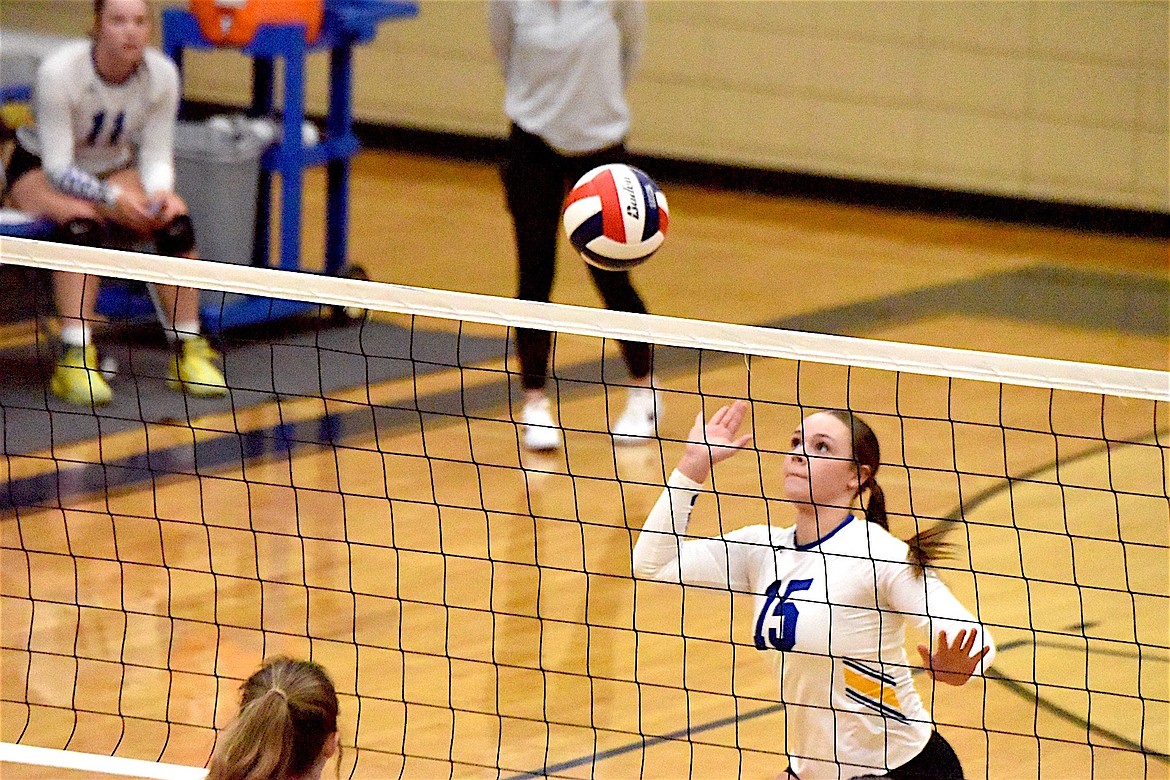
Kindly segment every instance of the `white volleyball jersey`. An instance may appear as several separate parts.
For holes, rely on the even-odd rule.
[[[977,630],[976,647],[992,646],[976,673],[991,665],[995,650],[989,633],[932,572],[920,573],[907,560],[908,545],[874,524],[852,517],[824,538],[806,546],[795,544],[795,527],[747,526],[716,538],[681,541],[700,486],[676,470],[646,521],[634,551],[634,576],[668,582],[721,588],[754,596],[754,644],[764,652],[779,651],[780,698],[786,708],[786,750],[792,770],[805,780],[879,774],[902,765],[922,751],[934,727],[913,683],[905,646],[906,624],[928,631],[932,639],[940,629],[951,640],[961,629]]]
[[[21,128],[17,137],[24,148],[40,157],[48,178],[68,192],[93,199],[98,198],[69,180],[71,174],[99,178],[128,165],[136,165],[147,194],[172,190],[174,183],[173,141],[179,94],[179,76],[175,64],[158,50],[146,48],[142,65],[124,82],[115,85],[102,79],[94,67],[91,41],[77,41],[61,47],[43,61],[38,70],[33,99],[35,125]]]

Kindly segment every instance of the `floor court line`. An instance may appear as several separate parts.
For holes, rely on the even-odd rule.
[[[1003,685],[1021,697],[1035,702],[1037,706],[1073,724],[1086,729],[1090,732],[1106,737],[1134,751],[1146,755],[1163,764],[1170,765],[1170,756],[1146,747],[1109,729],[1092,723],[1060,706],[1030,692],[1026,685],[998,672],[993,667],[987,670],[987,678]]]
[[[1013,475],[1008,476],[1006,484],[992,487],[977,493],[947,514],[943,515],[942,522],[961,522],[964,514],[969,513],[983,504],[988,502],[1013,485],[1026,482],[1036,476],[1052,470],[1058,465],[1065,468],[1108,452],[1110,447],[1109,443],[1104,443],[1053,463],[1042,464]],[[1170,428],[1156,429],[1150,437],[1137,441],[1128,441],[1123,443],[1135,446],[1160,446],[1163,437],[1170,436]],[[1115,493],[1124,493],[1115,489]]]
[[[782,710],[784,705],[778,703],[762,707],[740,716],[728,716],[691,728],[683,728],[666,734],[653,736],[644,736],[638,741],[598,753],[590,754],[549,766],[519,774],[510,776],[507,780],[519,780],[544,776],[590,764],[595,764],[610,758],[665,742],[677,740],[739,722],[743,722]]]

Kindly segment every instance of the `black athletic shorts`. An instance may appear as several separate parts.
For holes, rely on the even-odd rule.
[[[5,174],[5,196],[7,192],[26,173],[44,167],[41,158],[25,149],[20,143],[16,143],[8,163]]]
[[[927,743],[919,754],[905,764],[882,775],[864,775],[853,780],[861,780],[865,778],[889,778],[893,780],[963,780],[963,774],[960,762],[952,747],[937,731],[933,731]],[[788,773],[797,780],[799,776],[788,767]]]

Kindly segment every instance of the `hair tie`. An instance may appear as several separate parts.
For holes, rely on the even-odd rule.
[[[286,704],[288,701],[288,695],[282,688],[274,686],[275,687],[270,688],[268,692],[275,693],[285,700]]]

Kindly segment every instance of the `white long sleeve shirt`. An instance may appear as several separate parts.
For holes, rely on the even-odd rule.
[[[630,131],[630,113],[624,92],[641,50],[646,22],[645,9],[639,0],[488,0],[487,13],[489,35],[505,79],[505,114],[525,131],[538,136],[555,149],[566,154],[585,154],[620,143]]]
[[[934,727],[914,686],[905,649],[906,625],[952,637],[961,629],[977,630],[976,647],[992,646],[976,673],[991,665],[995,650],[989,633],[932,572],[920,573],[907,561],[908,546],[880,527],[852,517],[827,536],[809,545],[796,545],[794,527],[779,529],[764,525],[746,526],[716,538],[682,540],[701,486],[676,470],[646,521],[634,549],[634,574],[643,579],[728,589],[755,599],[754,644],[764,652],[782,652],[779,676],[781,701],[786,705],[786,749],[792,770],[805,780],[876,774],[901,766],[921,752]]]
[[[67,193],[112,206],[118,191],[100,178],[131,164],[136,165],[147,195],[171,191],[174,185],[173,141],[179,98],[179,76],[175,64],[157,49],[146,49],[142,65],[125,81],[117,85],[104,81],[94,67],[91,41],[79,41],[66,44],[44,60],[38,69],[33,101],[35,124],[18,130],[20,146],[40,157],[45,172],[53,185]]]

